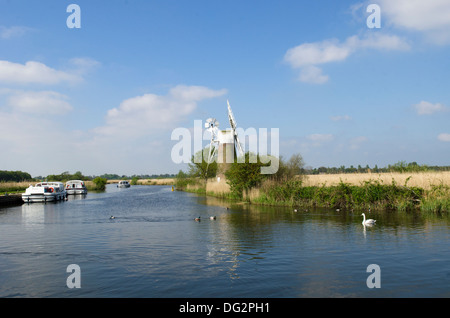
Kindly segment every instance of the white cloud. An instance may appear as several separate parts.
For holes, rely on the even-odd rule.
[[[398,0],[394,1],[390,0],[380,0],[379,2],[381,9],[382,15],[386,15],[388,23],[402,29],[417,31],[424,34],[433,41],[439,43],[448,42],[450,39],[450,2],[447,0],[429,0],[425,1],[421,0]]]
[[[445,142],[450,142],[450,134],[448,133],[442,133],[438,135],[438,140]]]
[[[343,60],[347,58],[352,51],[349,47],[339,43],[337,40],[324,40],[326,41],[311,43],[305,43],[288,50],[285,55],[285,60],[294,68],[298,68],[306,66],[315,65]]]
[[[8,101],[8,105],[14,110],[27,113],[35,114],[50,115],[54,115],[63,114],[68,112],[72,110],[72,106],[66,101],[67,96],[61,94],[56,92],[50,91],[41,91],[37,92],[31,91],[26,92],[19,92],[14,94],[9,97]]]
[[[226,89],[218,90],[214,90],[201,86],[188,86],[180,85],[171,89],[168,94],[164,96],[153,94],[147,94],[131,98],[125,100],[116,108],[111,109],[107,112],[106,119],[106,125],[95,129],[95,131],[101,135],[142,135],[154,131],[162,129],[174,129],[178,123],[184,119],[195,110],[197,106],[197,102],[207,99],[221,96],[226,93]]]
[[[336,116],[331,116],[331,120],[334,121],[346,121],[351,120],[351,117],[348,115],[340,115]]]
[[[362,38],[355,35],[350,37],[346,39],[345,45],[350,48],[352,52],[353,52],[359,49],[365,49],[365,48],[381,50],[397,50],[404,51],[410,49],[410,45],[406,40],[399,37],[395,35],[384,34],[378,33],[368,33]]]
[[[100,62],[88,57],[76,57],[78,58],[73,58],[69,60],[69,63],[74,67],[71,71],[70,69],[71,74],[75,74],[81,77],[90,71],[100,66]]]
[[[14,26],[8,27],[0,26],[0,38],[3,39],[8,39],[16,37],[19,37],[32,30],[32,29],[27,27],[21,26]]]
[[[33,61],[29,61],[24,64],[16,63],[4,60],[0,60],[0,82],[26,84],[30,83],[45,84],[56,84],[62,82],[77,82],[82,79],[79,75],[53,69],[40,62]]]
[[[170,142],[170,129],[175,128],[195,110],[198,103],[206,99],[224,95],[227,90],[215,90],[200,86],[186,86],[180,85],[173,88],[165,95],[147,94],[124,100],[118,107],[110,110],[106,115],[106,125],[90,130],[75,130],[55,115],[65,114],[72,109],[67,96],[53,91],[34,91],[16,90],[8,88],[0,89],[0,97],[6,101],[0,105],[0,143],[4,152],[10,154],[4,158],[3,164],[7,170],[25,170],[34,175],[45,175],[69,171],[73,172],[79,170],[86,174],[98,174],[109,172],[123,174],[146,173],[163,173],[169,171],[177,171],[181,168],[173,163],[170,157],[171,148],[174,144]],[[48,165],[48,156],[52,154],[52,164]],[[76,159],[67,161],[68,157]]]
[[[406,41],[394,35],[387,35],[379,33],[373,33],[360,37],[355,35],[348,38],[342,43],[335,39],[331,40],[325,40],[321,42],[305,43],[290,49],[285,54],[284,59],[293,69],[300,69],[300,73],[299,80],[303,82],[322,84],[328,81],[329,77],[322,74],[322,70],[316,66],[319,65],[346,60],[350,55],[359,50],[365,49],[388,50],[408,50],[410,47]]]
[[[419,115],[427,115],[432,114],[438,112],[448,111],[448,108],[443,105],[439,103],[433,104],[429,102],[425,101],[421,101],[420,103],[413,105],[414,108]]]
[[[329,76],[327,75],[323,75],[321,69],[313,65],[308,65],[310,66],[303,67],[300,72],[299,79],[302,82],[317,84],[321,84],[325,83],[329,80]]]

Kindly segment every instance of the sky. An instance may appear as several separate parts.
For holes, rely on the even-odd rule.
[[[173,162],[172,150],[181,140],[171,138],[175,128],[185,128],[194,134],[194,122],[212,117],[219,121],[221,130],[228,128],[227,99],[231,106],[239,128],[257,131],[279,129],[278,148],[284,159],[299,153],[309,167],[370,166],[382,167],[402,161],[431,165],[449,165],[450,151],[450,0],[299,1],[229,0],[225,1],[73,0],[42,0],[38,1],[0,0],[0,170],[22,170],[34,176],[80,171],[85,175],[117,174],[128,175],[176,173],[186,169],[186,164]],[[209,142],[206,137],[201,146],[207,146]]]

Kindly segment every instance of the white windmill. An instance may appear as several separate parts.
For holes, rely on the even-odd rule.
[[[237,125],[229,103],[227,99],[228,113],[228,117],[230,124],[231,129],[223,130],[218,130],[219,122],[214,118],[209,118],[206,120],[205,127],[211,134],[211,140],[209,148],[208,165],[212,162],[214,157],[217,151],[217,162],[221,164],[230,164],[234,162],[235,147],[240,155],[238,156],[243,156],[244,154],[242,147],[240,143],[236,129]]]

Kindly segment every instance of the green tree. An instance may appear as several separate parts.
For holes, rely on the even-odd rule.
[[[137,183],[139,179],[139,177],[135,176],[133,177],[132,178],[130,184],[133,185],[137,185]]]
[[[32,180],[32,178],[30,174],[25,172],[19,171],[10,171],[0,170],[0,181],[13,181],[17,182],[29,180]]]
[[[93,179],[93,181],[95,185],[95,190],[101,191],[105,190],[107,182],[107,179],[99,177],[97,177]]]
[[[282,156],[279,156],[278,161],[278,171],[270,177],[277,181],[284,181],[289,180],[304,173],[304,160],[300,154],[293,154],[287,162],[285,162]],[[272,160],[277,160],[276,158],[272,158]]]
[[[298,152],[297,154],[293,154],[290,158],[287,163],[288,171],[288,176],[291,178],[302,174],[303,173],[304,165],[304,161],[302,157]]]
[[[218,166],[215,160],[208,164],[207,159],[209,152],[209,148],[205,148],[204,150],[198,152],[192,156],[191,161],[188,166],[189,166],[189,176],[194,177],[204,178],[206,179],[215,177],[217,173],[217,168]]]
[[[264,179],[268,176],[261,173],[261,167],[266,166],[261,161],[258,155],[250,154],[248,151],[244,156],[245,162],[236,162],[232,163],[229,169],[225,173],[226,178],[227,182],[230,186],[230,189],[234,196],[239,198],[243,198],[244,190],[247,196],[248,195],[248,191],[252,188],[259,185],[263,179]]]
[[[75,172],[71,177],[71,179],[76,180],[84,180],[85,178],[81,172],[79,171]]]

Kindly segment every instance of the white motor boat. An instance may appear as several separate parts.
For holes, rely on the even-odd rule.
[[[67,197],[67,193],[62,182],[40,182],[34,186],[30,185],[25,191],[22,195],[22,200],[27,203],[30,202],[47,202],[63,200]]]
[[[80,180],[71,180],[66,182],[66,188],[65,188],[68,195],[85,194],[87,194],[87,189],[84,182]]]
[[[120,180],[117,186],[119,188],[126,188],[130,187],[130,183],[128,181],[124,180],[121,181]]]

